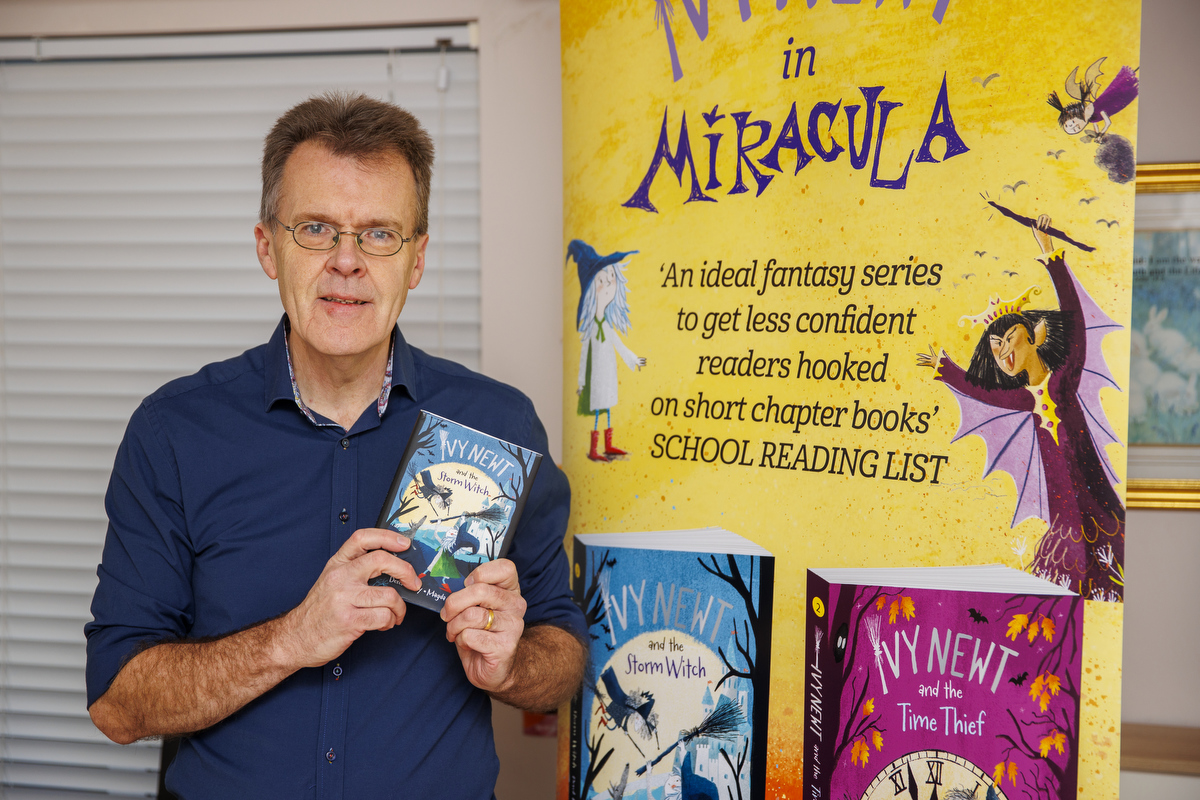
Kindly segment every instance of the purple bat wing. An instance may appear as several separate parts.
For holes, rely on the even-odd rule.
[[[996,471],[1007,472],[1015,481],[1018,497],[1012,527],[1031,517],[1049,521],[1049,501],[1044,468],[1037,440],[1034,417],[1030,412],[998,408],[970,397],[947,385],[959,405],[961,422],[952,442],[969,435],[977,435],[985,442],[986,450],[985,477]]]
[[[1120,482],[1105,449],[1108,444],[1121,444],[1109,422],[1100,401],[1100,390],[1106,387],[1121,391],[1108,368],[1102,353],[1101,344],[1106,334],[1122,329],[1120,325],[1101,310],[1072,273],[1071,278],[1079,300],[1086,331],[1086,356],[1077,392],[1077,398],[1086,420],[1089,434],[1110,482],[1114,487]]]
[[[1138,96],[1138,77],[1130,67],[1122,66],[1112,82],[1100,94],[1095,100],[1093,106],[1094,110],[1089,122],[1097,123],[1102,122],[1101,111],[1105,112],[1110,118],[1130,104]]]

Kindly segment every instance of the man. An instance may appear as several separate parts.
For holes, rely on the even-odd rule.
[[[150,736],[185,735],[166,785],[181,798],[491,797],[498,770],[491,730],[489,696],[525,709],[549,709],[571,695],[581,680],[585,650],[571,631],[583,631],[582,616],[570,601],[562,547],[569,497],[564,475],[545,458],[507,558],[479,567],[437,615],[405,604],[392,588],[368,586],[368,579],[386,572],[414,589],[420,584],[411,567],[393,555],[410,544],[396,532],[372,528],[415,420],[422,408],[545,453],[546,435],[527,398],[512,389],[408,346],[395,325],[409,291],[418,287],[424,267],[433,143],[407,111],[361,96],[329,95],[304,102],[279,119],[264,145],[261,219],[255,229],[259,262],[278,286],[285,314],[270,343],[162,387],[136,410],[118,453],[106,501],[110,522],[88,636],[88,702],[93,721],[107,736],[123,744]]]

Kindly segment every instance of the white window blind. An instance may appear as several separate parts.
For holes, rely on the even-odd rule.
[[[263,136],[282,111],[314,94],[337,88],[398,102],[419,117],[437,143],[427,268],[422,285],[410,295],[400,323],[410,343],[477,368],[479,359],[478,69],[467,26],[320,33],[0,41],[0,568],[0,796],[14,800],[155,795],[159,745],[112,746],[92,725],[85,709],[83,634],[106,527],[102,501],[117,444],[138,401],[166,381],[265,341],[282,313],[275,285],[260,272],[252,234],[259,203],[259,163]]]

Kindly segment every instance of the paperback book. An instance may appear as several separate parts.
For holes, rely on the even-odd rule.
[[[1062,586],[1001,565],[899,569],[821,569],[808,571],[804,780],[805,798],[940,800],[1013,800],[1017,798],[1075,800],[1078,768],[1083,599]]]
[[[774,558],[769,551],[731,532],[713,528],[687,531],[575,535],[573,547],[573,589],[587,621],[592,670],[571,706],[567,791],[570,800],[659,800],[694,797],[762,799],[765,780]]]
[[[421,410],[375,527],[395,530],[412,539],[410,550],[395,555],[411,564],[423,584],[418,591],[409,590],[393,577],[385,574],[372,579],[372,585],[390,585],[407,601],[439,612],[449,594],[462,588],[466,577],[481,563],[505,556],[543,455],[426,411]]]

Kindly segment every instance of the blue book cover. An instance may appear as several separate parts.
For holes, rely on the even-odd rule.
[[[571,709],[567,795],[573,800],[670,800],[693,797],[761,799],[764,795],[774,558],[770,552],[735,534],[715,529],[629,534],[591,534],[574,536],[573,589],[587,619],[591,669]]]
[[[415,593],[387,574],[372,578],[371,585],[391,585],[406,601],[439,612],[449,594],[462,588],[466,577],[481,563],[505,556],[543,455],[426,411],[421,411],[375,527],[395,530],[412,539],[411,549],[395,555],[411,564],[423,584]]]

